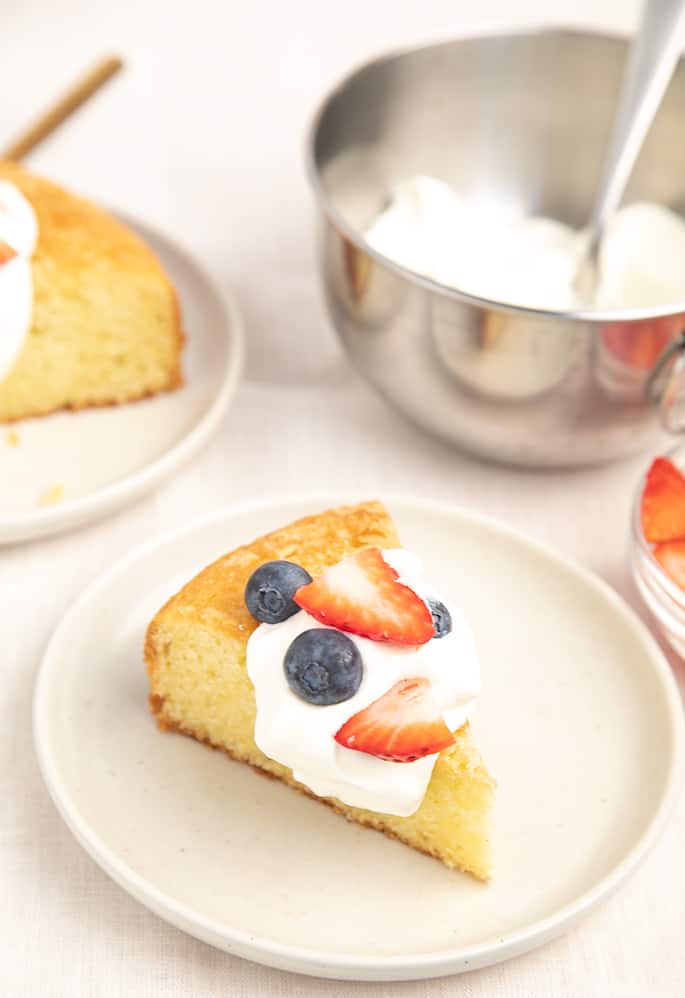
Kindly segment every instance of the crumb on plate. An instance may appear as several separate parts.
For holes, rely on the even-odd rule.
[[[14,430],[9,430],[6,435],[6,441],[9,446],[19,446],[20,442],[20,438],[18,433]]]
[[[43,507],[58,504],[64,497],[64,493],[65,489],[63,484],[54,484],[43,491],[38,500],[38,505]]]

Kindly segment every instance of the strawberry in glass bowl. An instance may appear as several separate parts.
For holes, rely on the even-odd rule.
[[[680,656],[685,657],[685,448],[678,448],[666,456],[656,457],[640,484],[634,502],[632,515],[630,556],[632,572],[640,593],[667,640]]]

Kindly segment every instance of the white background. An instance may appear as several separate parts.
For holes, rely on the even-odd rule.
[[[80,192],[159,224],[198,255],[218,280],[235,288],[244,311],[248,334],[247,378],[214,444],[160,492],[114,518],[78,533],[0,551],[1,648],[0,754],[0,993],[4,996],[254,996],[464,996],[468,998],[633,998],[682,995],[685,977],[685,806],[639,872],[611,901],[565,938],[520,959],[464,977],[416,984],[354,985],[314,981],[260,968],[213,950],[169,927],[124,894],[84,855],[58,817],[39,779],[31,741],[30,704],[35,672],[48,636],[71,600],[103,567],[151,536],[235,500],[341,487],[421,493],[498,515],[596,570],[637,606],[624,562],[630,495],[647,457],[598,470],[548,475],[497,469],[459,455],[398,420],[346,367],[327,321],[315,279],[311,203],[302,165],[303,131],[319,95],[348,67],[383,49],[485,27],[550,23],[628,30],[639,8],[635,0],[516,0],[404,0],[210,2],[206,0],[109,0],[105,2],[0,0],[0,144],[8,140],[51,98],[98,57],[112,50],[127,58],[127,71],[30,158],[30,165]],[[682,685],[685,669],[673,663]]]

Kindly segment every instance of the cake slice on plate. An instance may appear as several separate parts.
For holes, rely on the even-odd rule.
[[[183,339],[176,291],[152,251],[128,228],[101,209],[12,163],[0,161],[0,421],[12,421],[65,408],[72,409],[133,401],[182,384],[180,358]]]
[[[371,502],[307,517],[229,553],[200,572],[156,614],[147,631],[145,653],[151,688],[150,704],[161,728],[186,733],[326,803],[350,820],[377,829],[445,863],[486,880],[491,874],[489,822],[494,787],[467,723],[480,689],[479,667],[469,628],[454,607],[449,607],[420,581],[420,560],[400,547],[394,523],[381,503]]]

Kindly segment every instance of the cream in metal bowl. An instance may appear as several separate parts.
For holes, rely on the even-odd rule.
[[[320,264],[330,315],[354,365],[386,398],[418,424],[466,449],[498,461],[539,467],[600,463],[656,443],[661,429],[655,397],[668,378],[655,379],[656,368],[669,375],[665,357],[673,362],[663,419],[674,429],[685,300],[661,307],[556,311],[512,306],[465,293],[406,269],[371,248],[363,236],[399,182],[418,173],[435,177],[483,209],[547,216],[579,229],[585,223],[598,179],[628,44],[617,39],[564,31],[468,38],[377,59],[349,76],[326,98],[317,115],[310,135],[309,166],[321,217]],[[685,68],[681,61],[637,164],[625,201],[654,201],[682,213],[685,208]]]

